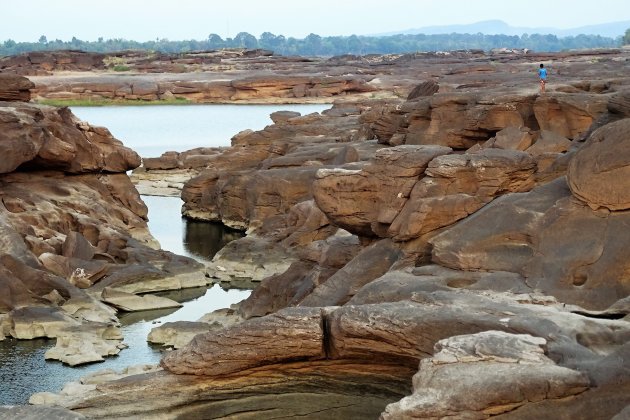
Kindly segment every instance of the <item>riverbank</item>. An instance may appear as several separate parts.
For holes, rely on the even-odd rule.
[[[222,283],[250,278],[260,283],[234,313],[240,321],[219,325],[161,359],[162,370],[101,384],[97,388],[55,397],[55,403],[90,417],[150,416],[215,418],[243,413],[306,416],[386,418],[416,417],[527,418],[546,416],[588,419],[596,413],[610,419],[628,407],[630,333],[626,227],[630,207],[624,175],[630,164],[626,146],[630,117],[628,57],[625,52],[555,54],[547,94],[539,94],[531,60],[541,56],[416,55],[379,69],[382,86],[400,77],[398,86],[409,86],[408,94],[385,100],[342,101],[319,115],[274,114],[272,126],[235,135],[231,147],[210,153],[196,175],[183,185],[184,213],[192,219],[220,222],[247,231],[247,237],[229,243],[213,260],[208,275]],[[179,155],[166,154],[150,163],[162,171],[179,170]],[[414,68],[413,79],[401,77]]]
[[[117,99],[95,98],[93,99],[42,99],[35,101],[38,104],[59,107],[92,107],[115,106],[142,106],[165,105],[191,105],[192,103],[186,99],[178,99],[178,98],[154,100],[139,100]]]

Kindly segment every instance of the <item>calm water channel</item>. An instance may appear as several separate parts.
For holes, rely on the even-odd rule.
[[[198,147],[208,147],[229,146],[231,137],[245,129],[259,130],[272,123],[269,114],[279,110],[289,110],[299,112],[303,115],[328,109],[331,105],[322,104],[284,105],[211,105],[120,106],[100,107],[72,107],[72,112],[80,118],[93,124],[109,128],[113,135],[144,157],[156,157],[167,151],[183,151]]]
[[[118,356],[107,358],[104,362],[71,368],[58,362],[44,361],[44,352],[54,345],[54,340],[41,339],[31,340],[18,340],[8,339],[0,342],[0,404],[25,404],[31,394],[42,391],[59,392],[64,384],[92,372],[104,369],[119,370],[127,366],[144,363],[157,363],[161,356],[161,347],[147,344],[146,338],[150,330],[158,323],[182,320],[196,320],[206,313],[226,307],[247,297],[250,291],[233,289],[225,291],[215,286],[209,289],[190,289],[162,294],[185,304],[182,308],[176,309],[125,314],[120,315],[124,341],[130,347],[123,350]],[[229,146],[231,136],[244,129],[261,129],[270,123],[269,114],[277,110],[293,110],[306,114],[327,109],[329,105],[196,105],[190,106],[94,107],[72,107],[73,112],[82,119],[96,125],[108,127],[113,135],[144,157],[158,156],[168,150],[182,151],[197,147]],[[149,228],[164,249],[201,260],[209,260],[226,243],[240,236],[240,233],[224,229],[221,225],[184,220],[180,214],[181,202],[179,198],[142,196],[149,209]]]

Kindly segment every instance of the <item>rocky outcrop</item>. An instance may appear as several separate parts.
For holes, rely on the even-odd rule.
[[[311,310],[286,309],[262,318],[255,318],[248,322],[216,332],[195,337],[190,345],[179,351],[168,355],[162,360],[161,365],[165,368],[176,373],[211,376],[223,375],[258,366],[291,361],[310,360],[317,360],[325,358],[323,343],[323,335],[321,313],[319,307]],[[217,363],[206,363],[202,354],[213,354]],[[250,345],[246,347],[229,345],[241,342],[244,337],[248,337]],[[273,339],[264,333],[272,330],[274,331]]]
[[[548,410],[560,410],[569,398],[580,394],[581,404],[589,404],[602,396],[601,389],[619,378],[603,372],[613,371],[622,354],[629,327],[627,322],[588,318],[570,312],[570,308],[542,295],[471,291],[454,284],[441,291],[427,290],[428,285],[417,281],[412,295],[397,294],[395,301],[374,303],[365,301],[339,307],[285,309],[262,318],[255,318],[219,331],[199,335],[187,346],[166,356],[161,362],[168,371],[177,370],[185,375],[152,374],[102,385],[81,395],[56,399],[57,403],[89,416],[105,415],[103,403],[116,394],[118,403],[108,417],[130,413],[149,415],[159,409],[170,418],[181,414],[182,407],[189,407],[188,416],[209,413],[229,400],[230,411],[259,410],[251,401],[251,394],[265,390],[258,401],[274,396],[273,408],[285,414],[295,412],[295,403],[278,396],[284,392],[303,394],[305,412],[314,412],[317,407],[336,412],[336,401],[348,401],[353,414],[361,412],[356,405],[355,385],[363,383],[363,394],[375,397],[368,412],[372,418],[378,415],[377,407],[401,390],[398,376],[421,363],[413,384],[419,392],[387,408],[383,415],[396,417],[402,413],[477,413],[477,418],[509,412],[513,414],[539,404],[547,404]],[[135,396],[148,387],[153,390],[144,397],[155,403],[139,405]],[[621,397],[605,409],[614,414],[624,408]],[[389,274],[389,291],[403,273],[394,271]],[[247,385],[247,398],[235,389]],[[199,399],[201,390],[211,397]],[[327,403],[315,397],[329,396]],[[461,372],[469,372],[462,381]]]
[[[69,75],[33,77],[36,85],[33,90],[33,97],[40,99],[69,100],[82,100],[153,101],[179,99],[199,103],[292,103],[325,103],[337,98],[359,95],[377,90],[370,85],[364,76],[328,76],[321,73],[303,76],[297,75],[258,76],[240,77],[232,75],[226,76],[220,72],[216,74],[210,73],[191,73],[176,76],[167,75],[156,80],[154,76],[125,74],[74,76]]]
[[[625,154],[627,150],[625,146],[630,140],[628,133],[630,129],[630,119],[626,118],[620,121],[606,125],[593,133],[589,138],[587,142],[576,154],[571,161],[568,171],[567,180],[573,194],[589,205],[592,209],[605,208],[613,211],[630,210],[630,192],[622,185],[630,168],[628,164],[630,160]]]
[[[48,74],[61,71],[86,72],[109,69],[116,71],[135,71],[143,73],[180,73],[200,70],[201,66],[217,66],[223,60],[248,58],[251,63],[255,59],[260,60],[273,55],[271,51],[259,49],[253,50],[237,49],[216,51],[202,51],[174,54],[137,51],[125,51],[110,53],[99,53],[76,50],[42,51],[32,51],[14,56],[0,58],[0,71],[7,73],[14,73],[31,76]]]
[[[121,142],[113,138],[106,128],[93,127],[84,122],[80,122],[67,108],[35,107],[31,105],[15,103],[8,103],[0,109],[0,127],[2,131],[0,150],[5,157],[0,168],[0,173],[6,174],[19,168],[23,170],[55,170],[73,174],[102,172],[109,173],[120,173],[134,168],[140,165],[140,158],[135,152],[123,146]]]
[[[160,250],[159,245],[147,230],[147,209],[125,172],[140,165],[140,157],[113,137],[107,129],[90,125],[76,118],[69,109],[34,105],[22,102],[0,102],[0,149],[4,157],[0,166],[0,228],[2,235],[0,242],[0,312],[2,316],[2,335],[25,339],[40,337],[56,338],[58,344],[45,355],[71,365],[96,361],[119,352],[124,347],[114,309],[102,303],[117,294],[115,290],[141,292],[207,285],[201,263]],[[3,76],[0,80],[0,91],[6,91],[4,82],[13,79]],[[104,298],[100,293],[106,286],[109,291]]]
[[[307,417],[319,417],[323,407],[327,416],[342,418],[376,418],[386,404],[398,400],[409,391],[409,385],[403,381],[395,379],[409,374],[409,369],[383,365],[376,371],[366,368],[372,364],[340,363],[331,364],[314,362],[310,365],[298,362],[253,370],[248,373],[223,376],[210,379],[192,375],[174,375],[163,371],[98,385],[97,389],[68,397],[56,399],[55,404],[73,407],[73,411],[89,417],[118,418],[130,415],[138,417],[189,418],[215,418],[219,416],[237,416],[245,413],[261,413],[284,416]],[[112,395],[117,395],[117,404],[111,405]],[[174,404],[173,396],[179,403]]]
[[[619,416],[630,402],[628,274],[623,181],[609,182],[608,173],[624,174],[624,152],[608,152],[624,142],[623,94],[627,61],[612,62],[594,77],[583,56],[567,54],[548,93],[539,96],[524,63],[509,57],[490,66],[479,52],[450,56],[403,56],[386,62],[375,56],[370,69],[386,64],[390,72],[369,82],[382,89],[400,75],[395,64],[424,72],[420,80],[438,79],[437,93],[427,85],[403,102],[409,91],[400,91],[397,99],[338,104],[321,115],[275,114],[275,124],[258,132],[244,131],[233,138],[233,146],[208,158],[208,167],[183,187],[186,215],[205,220],[220,220],[249,231],[214,260],[208,273],[228,282],[252,274],[261,285],[235,309],[244,320],[204,332],[162,359],[163,371],[111,383],[56,402],[88,416],[162,415],[166,417],[223,417],[237,413],[321,416],[404,418],[471,417],[536,418],[569,416],[578,419]],[[333,61],[342,65],[366,63],[370,60],[348,57]],[[418,86],[418,75],[400,82],[399,86]],[[71,251],[81,238],[71,238],[66,248]],[[180,344],[176,338],[163,337],[163,341]]]
[[[104,62],[105,54],[72,50],[63,50],[59,51],[33,51],[14,56],[4,57],[0,58],[0,71],[4,73],[34,76],[48,74],[52,71],[91,71],[103,69],[105,68]]]
[[[628,281],[624,274],[627,270],[625,259],[619,257],[625,248],[625,243],[619,229],[625,224],[626,212],[593,211],[585,204],[575,199],[567,188],[566,179],[562,178],[529,193],[503,197],[431,240],[433,247],[433,261],[445,266],[462,270],[498,270],[519,273],[527,277],[529,285],[559,298],[564,302],[578,304],[591,309],[603,309],[628,295]],[[575,241],[575,236],[590,238],[588,242]]]
[[[232,139],[233,147],[216,156],[211,163],[212,167],[186,183],[181,195],[185,202],[183,213],[191,218],[220,221],[229,226],[245,229],[251,226],[260,226],[262,221],[287,212],[296,204],[312,198],[312,184],[318,170],[325,165],[350,163],[360,159],[374,149],[375,144],[365,144],[356,126],[359,110],[355,107],[341,108],[342,115],[323,113],[327,115],[314,114],[292,118],[278,125],[270,126],[259,132],[242,132]],[[276,188],[280,183],[284,188]]]
[[[17,101],[28,102],[31,97],[30,89],[34,87],[34,85],[31,81],[24,77],[4,73],[0,73],[0,101]]]
[[[436,354],[422,361],[419,372],[413,377],[414,394],[386,407],[381,419],[462,417],[471,418],[484,418],[510,412],[525,404],[547,400],[568,398],[583,392],[588,388],[589,382],[586,376],[578,371],[558,366],[544,354],[545,340],[527,335],[517,335],[491,331],[487,331],[473,335],[452,337],[436,343]]]
[[[337,226],[365,236],[374,235],[382,229],[382,224],[390,223],[403,205],[418,179],[424,172],[429,162],[439,155],[448,154],[452,149],[438,146],[406,146],[383,148],[377,151],[372,161],[360,169],[347,169],[319,170],[314,185],[314,197],[317,204]]]

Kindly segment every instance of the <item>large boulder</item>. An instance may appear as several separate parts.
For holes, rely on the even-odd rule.
[[[605,208],[615,211],[626,210],[630,209],[630,189],[625,184],[630,174],[630,154],[628,146],[630,146],[630,117],[619,121],[608,124],[599,129],[592,134],[584,145],[575,155],[569,165],[567,176],[569,186],[574,195],[594,209]]]
[[[343,305],[349,300],[365,285],[387,272],[396,261],[403,255],[399,248],[394,245],[391,240],[384,239],[362,250],[349,262],[323,283],[319,285],[301,302],[299,306],[332,306]]]
[[[320,308],[306,309],[294,309],[290,308],[262,318],[256,318],[223,330],[196,336],[190,344],[184,348],[168,354],[160,363],[164,368],[174,373],[213,376],[223,375],[259,366],[291,361],[306,360],[316,360],[325,358],[323,344],[322,314]],[[212,360],[207,360],[204,354],[213,354]],[[245,346],[241,345],[244,339],[249,343]]]
[[[415,184],[406,202],[387,230],[387,235],[398,241],[407,241],[451,224],[470,215],[498,196],[509,193],[527,191],[533,187],[534,183],[533,175],[536,167],[535,161],[526,153],[520,151],[496,149],[492,148],[471,154],[454,154],[439,156],[430,162],[425,172],[425,176]],[[383,218],[379,222],[387,222]]]
[[[438,146],[403,146],[379,149],[372,161],[361,169],[323,169],[318,172],[313,188],[316,203],[333,223],[351,232],[366,236],[375,236],[383,230],[381,225],[388,225],[398,213],[407,200],[412,189],[429,164],[435,157],[449,153],[451,149]]]
[[[590,207],[573,197],[563,177],[526,193],[506,195],[494,201],[473,215],[465,219],[432,239],[433,249],[432,260],[438,264],[461,270],[497,270],[518,273],[528,278],[528,284],[569,303],[578,304],[591,309],[603,309],[630,294],[630,280],[626,274],[629,270],[626,255],[628,247],[623,227],[630,216],[628,212],[593,211]]]
[[[590,94],[559,94],[539,96],[536,100],[533,107],[535,115],[541,129],[544,130],[552,131],[569,139],[579,139],[581,135],[585,134],[594,122],[601,116],[607,112],[607,99],[604,95]]]
[[[140,157],[133,151],[123,146],[121,142],[113,138],[106,128],[93,127],[75,117],[68,108],[57,108],[27,104],[7,103],[8,106],[0,107],[0,152],[4,157],[0,166],[0,173],[8,173],[18,168],[43,170],[47,169],[60,170],[68,173],[105,172],[122,172],[133,169],[140,165]]]
[[[0,73],[0,101],[19,101],[26,102],[30,101],[31,96],[30,89],[34,87],[34,83],[24,77],[16,75],[4,73]]]
[[[413,378],[414,394],[396,403],[388,405],[381,418],[385,420],[405,418],[433,418],[454,417],[481,419],[512,411],[523,405],[549,399],[564,399],[581,393],[589,387],[589,380],[583,373],[557,365],[544,354],[545,339],[496,331],[488,331],[472,335],[456,336],[440,341],[436,344],[436,352],[432,357],[421,362],[419,371]]]

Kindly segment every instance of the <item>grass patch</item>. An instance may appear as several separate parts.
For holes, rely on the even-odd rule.
[[[130,67],[125,65],[115,65],[112,69],[117,72],[122,72],[129,71],[130,69]]]
[[[84,106],[139,106],[162,105],[189,105],[195,103],[185,98],[178,98],[159,100],[122,99],[97,98],[99,99],[42,99],[34,101],[39,104],[61,107]]]

